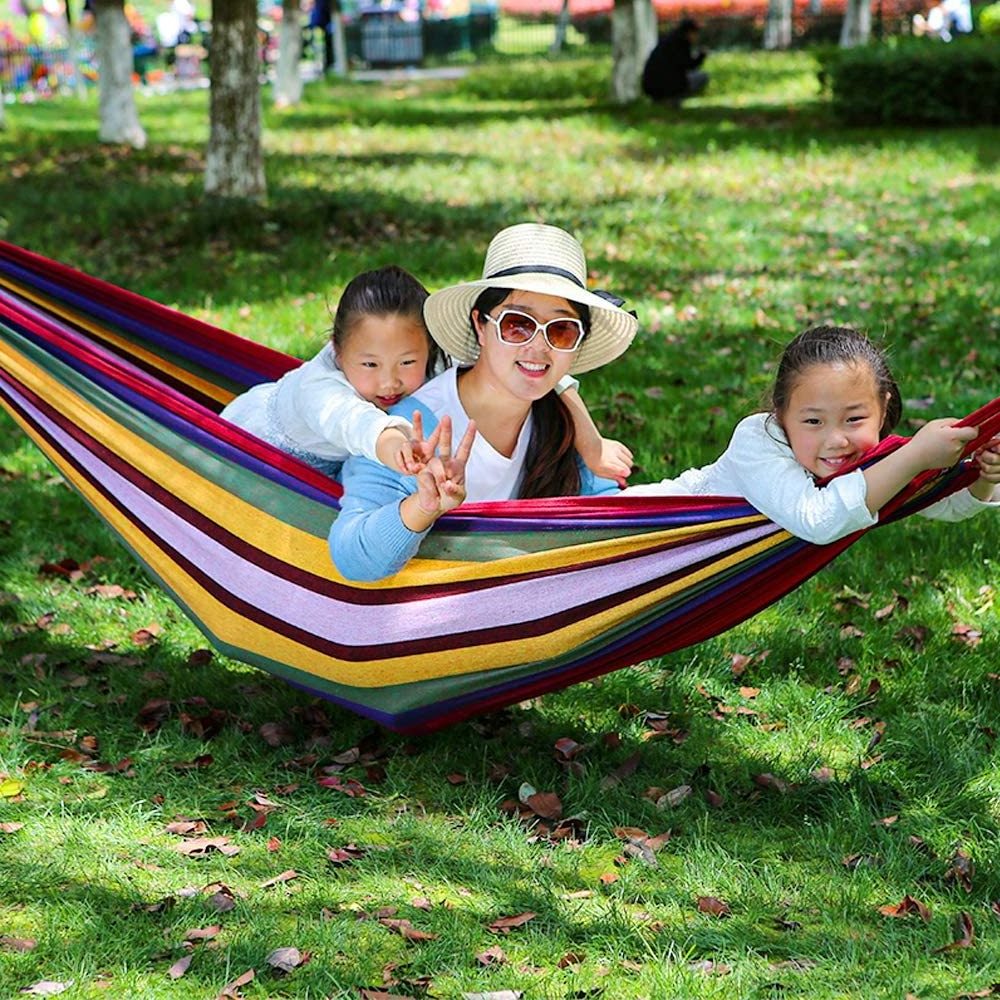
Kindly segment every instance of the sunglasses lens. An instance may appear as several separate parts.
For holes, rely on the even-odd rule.
[[[533,318],[524,314],[513,312],[506,312],[501,315],[499,322],[500,337],[506,342],[512,344],[521,344],[531,340],[537,330],[537,324]]]
[[[548,323],[546,332],[547,338],[553,349],[566,351],[572,350],[576,347],[582,331],[580,324],[573,320],[559,320]]]

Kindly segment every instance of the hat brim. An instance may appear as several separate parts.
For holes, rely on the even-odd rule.
[[[437,344],[456,361],[464,364],[473,363],[479,356],[479,345],[471,327],[470,316],[473,305],[485,288],[500,288],[532,292],[559,297],[589,307],[591,314],[591,329],[575,355],[569,372],[577,374],[596,369],[621,355],[633,341],[638,325],[636,317],[605,299],[580,287],[568,280],[554,275],[525,273],[512,276],[508,280],[484,279],[457,284],[432,293],[424,303],[424,315],[429,332]]]

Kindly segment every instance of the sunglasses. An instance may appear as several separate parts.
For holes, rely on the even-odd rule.
[[[557,352],[573,352],[578,348],[586,333],[583,323],[579,318],[557,318],[541,324],[533,316],[514,310],[502,310],[498,318],[485,313],[485,317],[496,325],[498,338],[501,342],[511,345],[521,345],[529,343],[540,331],[548,347]]]

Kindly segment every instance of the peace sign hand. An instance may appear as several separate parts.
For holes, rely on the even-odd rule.
[[[437,427],[427,440],[425,445],[431,450],[431,456],[418,474],[416,499],[419,512],[432,523],[443,514],[461,504],[466,499],[465,469],[476,434],[475,421],[470,421],[456,451],[452,454],[452,424],[450,416],[443,416]]]
[[[424,435],[422,414],[419,410],[415,410],[412,416],[412,432],[407,441],[407,453],[404,459],[400,463],[400,471],[408,475],[417,475],[426,465],[434,455],[435,443],[437,439],[433,434],[430,439],[425,439]]]

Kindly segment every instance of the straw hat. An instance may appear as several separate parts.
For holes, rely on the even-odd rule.
[[[431,294],[425,302],[424,316],[431,335],[444,351],[460,363],[471,363],[479,356],[479,345],[471,328],[470,315],[474,303],[485,288],[498,288],[526,291],[556,296],[591,309],[591,329],[575,355],[570,371],[576,373],[592,370],[618,357],[630,344],[637,330],[637,320],[634,314],[619,307],[622,301],[606,293],[588,291],[586,285],[587,269],[582,247],[571,234],[554,226],[523,222],[509,227],[495,235],[487,248],[482,279],[447,287]]]

